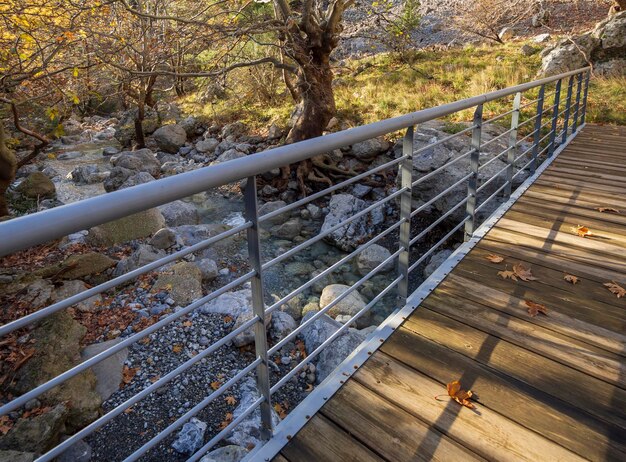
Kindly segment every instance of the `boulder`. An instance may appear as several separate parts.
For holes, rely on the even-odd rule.
[[[105,191],[110,192],[117,190],[121,187],[128,178],[135,174],[135,171],[126,168],[120,167],[113,167],[109,173],[109,176],[105,179],[103,184]]]
[[[130,176],[120,185],[118,189],[123,189],[139,185],[140,184],[147,183],[155,180],[155,178],[150,174],[146,172],[139,172]]]
[[[199,462],[240,462],[248,453],[247,449],[240,446],[234,445],[228,445],[216,449],[207,453]]]
[[[33,172],[23,181],[21,182],[17,188],[18,192],[27,197],[35,199],[40,198],[50,198],[55,196],[56,190],[54,183],[42,172]]]
[[[74,182],[78,184],[92,184],[101,182],[108,178],[109,174],[108,172],[101,172],[96,165],[85,165],[75,168],[69,175]]]
[[[352,145],[351,152],[358,160],[368,161],[385,152],[390,148],[390,143],[383,139],[375,138],[367,140]]]
[[[193,263],[183,261],[174,265],[166,272],[161,273],[154,286],[154,290],[164,289],[168,290],[171,296],[178,305],[186,305],[202,297],[203,293],[201,284],[202,278],[202,274],[199,268]]]
[[[148,245],[142,244],[127,258],[120,261],[115,268],[113,275],[116,277],[146,265],[166,256],[165,252]]]
[[[451,255],[453,251],[449,249],[445,249],[435,253],[430,259],[428,263],[424,268],[423,273],[425,279],[432,275],[439,266]]]
[[[330,233],[325,239],[330,243],[345,251],[349,252],[357,248],[359,244],[366,240],[371,233],[375,232],[384,219],[382,212],[379,208]],[[353,216],[367,207],[366,202],[349,194],[336,194],[331,199],[328,206],[329,211],[325,218],[320,232],[324,232],[337,225],[341,222]]]
[[[145,148],[134,151],[125,151],[115,156],[111,157],[111,162],[114,167],[119,167],[138,172],[146,172],[155,177],[159,176],[161,164],[150,149]]]
[[[365,307],[367,303],[363,297],[355,290],[348,295],[332,307],[327,313],[331,317],[335,318],[338,316],[348,316],[352,317]],[[349,290],[350,286],[339,284],[332,284],[324,288],[320,297],[320,308],[323,309],[345,292]],[[362,325],[362,327],[367,327],[368,323],[366,318],[370,318],[367,313],[357,320],[357,325]]]
[[[96,385],[95,389],[104,403],[112,394],[118,390],[122,381],[122,375],[124,364],[128,355],[128,349],[124,348],[113,355],[99,362],[91,368],[96,378]],[[86,346],[81,353],[82,360],[85,361],[91,358],[122,341],[121,338],[111,340]]]
[[[196,150],[201,153],[213,153],[219,144],[220,143],[217,139],[213,138],[206,138],[208,139],[201,140],[196,143]]]
[[[194,453],[201,448],[204,442],[204,435],[207,428],[207,424],[194,417],[192,417],[189,421],[184,424],[172,446],[178,453],[189,455]]]
[[[179,124],[185,131],[188,137],[191,137],[197,134],[197,132],[200,127],[200,123],[196,118],[192,116],[188,116],[179,123]]]
[[[271,233],[272,235],[283,239],[287,239],[291,240],[300,235],[302,228],[302,222],[297,218],[292,218],[284,223],[271,229]]]
[[[50,449],[59,442],[61,434],[64,430],[65,420],[67,419],[68,409],[64,404],[58,404],[49,411],[39,415],[28,418],[19,418],[11,429],[4,437],[0,437],[0,447],[5,449],[34,451],[36,453],[42,453]]]
[[[161,212],[156,208],[152,208],[126,217],[91,228],[87,237],[87,242],[93,245],[100,246],[110,246],[149,236],[165,226],[165,220]]]
[[[229,149],[219,156],[211,165],[217,164],[228,161],[232,160],[246,157],[246,154],[243,153],[235,149]]]
[[[102,273],[109,268],[113,267],[117,262],[104,254],[96,252],[88,252],[83,254],[78,254],[72,255],[62,262],[36,271],[35,274],[40,277],[54,277],[58,279],[63,279],[68,280],[79,279],[96,274]]]
[[[56,303],[83,292],[89,288],[83,281],[73,280],[63,282],[59,287],[56,287],[52,295],[52,302]],[[101,295],[97,294],[72,306],[83,312],[92,312],[98,310],[102,301]]]
[[[586,56],[591,56],[593,51],[600,45],[600,40],[588,33],[568,40],[561,41],[555,48],[550,51],[543,57],[541,75],[548,76],[559,74],[587,66],[587,60]]]
[[[26,452],[10,450],[0,450],[0,462],[33,462],[35,458],[35,453],[31,452]]]
[[[154,235],[150,241],[150,245],[155,248],[164,250],[175,246],[178,242],[176,233],[172,230],[168,228],[162,228]]]
[[[360,253],[356,260],[358,272],[363,276],[367,274],[392,255],[386,248],[376,244],[373,244]],[[391,271],[394,267],[394,261],[390,261],[381,270],[382,272]]]
[[[200,260],[195,262],[195,263],[201,271],[202,277],[203,282],[209,282],[215,279],[219,274],[217,265],[215,261],[209,258],[205,258]]]
[[[198,212],[196,208],[193,204],[181,200],[177,200],[160,206],[158,208],[165,220],[167,226],[174,227],[184,225],[193,225],[198,224],[200,220]]]
[[[154,139],[161,150],[174,154],[178,152],[179,148],[184,145],[187,139],[187,134],[184,128],[176,124],[166,125],[156,130],[153,135]]]
[[[275,201],[267,202],[261,206],[258,210],[258,215],[261,216],[265,215],[280,209],[287,206],[286,202],[278,200],[280,201]],[[277,225],[283,224],[284,222],[288,220],[290,216],[290,212],[285,212],[275,216],[271,218],[267,219],[266,223]]]
[[[274,340],[278,341],[285,337],[297,328],[297,324],[293,317],[284,311],[277,310],[272,313],[272,317],[270,326],[270,334]]]
[[[199,311],[205,314],[212,313],[216,313],[230,316],[234,319],[245,313],[252,312],[252,294],[250,289],[245,289],[237,291],[225,293],[199,307]]]

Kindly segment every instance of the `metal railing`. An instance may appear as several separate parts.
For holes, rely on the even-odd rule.
[[[134,461],[162,442],[185,423],[249,374],[255,373],[259,396],[250,407],[217,433],[188,460],[196,461],[231,432],[243,420],[259,409],[262,423],[261,439],[266,440],[272,435],[272,396],[376,304],[396,290],[395,303],[402,307],[418,279],[413,272],[440,248],[462,231],[465,241],[472,236],[481,219],[480,213],[499,196],[508,199],[522,175],[535,171],[542,160],[552,155],[558,145],[577,132],[585,120],[590,70],[586,68],[294,144],[280,147],[239,159],[200,169],[0,223],[0,257],[79,231],[236,181],[247,179],[244,193],[245,223],[191,246],[1,326],[0,338],[98,294],[108,291],[162,266],[209,247],[224,239],[246,232],[249,271],[223,286],[64,372],[58,376],[3,404],[0,408],[0,416],[18,410],[31,400],[180,318],[190,314],[209,301],[248,282],[251,286],[253,317],[232,331],[38,458],[39,462],[51,460],[196,364],[247,330],[254,329],[255,359],[130,455],[124,455],[126,461]],[[404,130],[401,153],[394,159],[265,215],[259,217],[256,185],[258,176],[268,171],[376,137],[392,134]],[[344,220],[264,263],[261,249],[260,226],[268,220],[296,209],[375,174],[387,172],[396,167],[399,182],[395,191]],[[262,278],[267,270],[384,205],[397,207],[397,218],[393,224],[281,298],[268,305]],[[268,345],[267,319],[271,313],[351,261],[371,245],[396,236],[398,249],[331,302],[273,345]],[[334,333],[283,376],[272,381],[269,365],[271,357],[339,303],[394,261],[398,275]],[[467,128],[415,150],[415,127],[422,123],[474,108],[473,121]],[[418,156],[450,141],[467,138],[467,151],[438,168],[416,178],[413,161]],[[413,194],[417,186],[445,171],[458,162],[468,162],[468,173],[418,206],[414,206]],[[466,188],[465,197],[422,228],[415,227],[414,218],[459,188]],[[485,121],[483,116],[490,102],[513,96],[511,110]],[[482,134],[487,123],[505,123],[510,117],[510,124],[504,132],[484,143]],[[502,141],[507,147],[481,166],[481,156],[486,146]],[[441,227],[436,244],[420,252],[412,251],[430,233]],[[482,175],[488,165],[497,160],[505,161],[505,166],[488,179]],[[522,105],[523,94],[536,90],[538,94]],[[464,210],[465,214],[457,224],[449,222]],[[566,99],[561,101],[563,81],[567,86]]]

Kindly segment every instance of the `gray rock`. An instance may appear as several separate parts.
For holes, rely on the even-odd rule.
[[[361,198],[365,197],[368,193],[372,191],[372,187],[370,186],[365,185],[361,184],[357,184],[353,186],[352,190],[352,194],[356,197]]]
[[[285,201],[270,201],[272,202],[267,202],[260,207],[258,211],[259,216],[262,216],[268,214],[284,207],[287,205]],[[266,223],[277,225],[283,224],[284,222],[288,220],[290,216],[290,212],[285,212],[266,220]]]
[[[599,47],[601,42],[598,38],[589,33],[574,38],[571,40],[566,40],[561,42],[543,57],[541,73],[546,76],[554,75],[587,66],[587,60],[586,56],[592,56],[593,50]]]
[[[205,282],[209,282],[215,279],[219,274],[217,265],[215,261],[209,258],[205,258],[195,262],[201,272],[202,276],[202,280]]]
[[[27,165],[23,165],[25,166],[19,168],[16,173],[16,178],[24,178],[31,174],[32,173],[39,172],[40,170],[38,166],[33,164],[29,164]]]
[[[527,44],[525,44],[521,47],[520,51],[522,55],[526,56],[530,56],[537,53],[540,50]]]
[[[181,200],[177,200],[160,206],[158,207],[165,219],[166,224],[171,227],[174,227],[184,225],[194,225],[199,223],[199,215],[196,207],[192,204]]]
[[[196,134],[197,131],[200,124],[196,118],[192,116],[189,116],[182,120],[179,124],[185,131],[188,137],[190,137]]]
[[[89,288],[83,281],[75,280],[71,280],[69,281],[65,281],[59,286],[54,289],[51,299],[54,303],[61,301],[85,291]],[[99,310],[99,304],[103,301],[100,293],[93,296],[72,306],[83,312],[93,312]]]
[[[252,327],[235,336],[232,342],[234,346],[238,348],[251,344],[255,341],[255,335],[254,328]],[[253,311],[248,311],[250,312],[243,313],[237,318],[233,326],[233,330],[239,329],[242,325],[251,320],[254,316]]]
[[[543,44],[549,42],[551,39],[551,35],[548,33],[544,33],[538,35],[533,38],[533,42],[540,44]]]
[[[228,292],[219,296],[215,299],[206,303],[199,308],[199,311],[205,314],[214,313],[228,315],[234,319],[245,313],[252,313],[252,294],[250,289],[243,289],[235,292]]]
[[[42,169],[42,173],[44,173],[48,178],[53,179],[60,176],[59,172],[57,172],[54,168],[50,166],[47,166]]]
[[[113,355],[95,364],[91,369],[96,377],[96,391],[102,399],[102,401],[106,401],[109,397],[119,389],[122,379],[123,367],[128,355],[128,349],[124,348]],[[87,360],[91,358],[122,341],[121,337],[104,342],[86,346],[81,353],[81,357],[83,361]]]
[[[284,311],[276,310],[272,314],[270,334],[276,341],[280,340],[297,328],[297,324],[293,317]]]
[[[0,462],[33,462],[35,457],[35,453],[10,450],[0,450]]]
[[[156,249],[148,245],[142,244],[127,258],[118,263],[114,271],[114,275],[117,276],[121,275],[155,261],[166,256],[166,253],[162,250]]]
[[[240,462],[248,453],[247,449],[240,446],[234,445],[226,445],[228,446],[221,447],[207,453],[199,462]]]
[[[118,189],[124,189],[153,181],[156,179],[152,175],[146,172],[139,172],[129,177],[122,183]]]
[[[499,32],[498,36],[501,40],[505,42],[510,40],[516,37],[516,32],[510,27],[505,27]]]
[[[172,447],[179,453],[188,455],[192,454],[202,447],[204,440],[204,435],[206,431],[207,424],[194,417],[184,424],[176,439],[172,444]]]
[[[219,156],[212,164],[216,164],[232,160],[242,158],[247,156],[243,153],[235,149],[229,149]]]
[[[17,188],[18,192],[27,197],[35,199],[40,198],[47,198],[54,197],[56,193],[56,188],[54,183],[42,172],[32,172],[25,180],[21,182]]]
[[[60,160],[72,160],[78,158],[82,156],[82,153],[79,151],[72,151],[70,152],[65,152],[58,155],[57,154],[57,159]]]
[[[172,247],[177,244],[177,236],[175,232],[168,228],[163,228],[157,231],[150,241],[150,245],[155,248],[164,250]]]
[[[184,128],[179,125],[173,124],[161,127],[154,132],[153,136],[159,148],[164,151],[174,154],[178,152],[179,148],[185,144],[187,138],[187,134]]]
[[[161,164],[150,149],[145,148],[134,151],[125,151],[112,157],[110,161],[114,167],[120,167],[139,172],[146,172],[155,177],[159,175]]]
[[[299,218],[292,218],[286,222],[281,225],[275,227],[271,229],[271,234],[277,237],[284,239],[292,239],[299,235],[302,229],[302,224]]]
[[[171,296],[177,304],[184,306],[202,297],[203,293],[201,283],[202,279],[202,275],[199,269],[194,263],[183,261],[174,265],[168,270],[161,273],[154,286],[155,289],[165,289],[169,291]]]
[[[95,227],[90,229],[87,239],[88,243],[99,246],[109,246],[114,244],[127,242],[131,240],[150,236],[160,229],[165,227],[165,220],[159,209],[153,208],[101,225]]]
[[[27,419],[19,418],[8,433],[2,437],[2,445],[4,449],[21,450],[27,448],[37,453],[43,453],[48,449],[57,441],[64,428],[64,423],[67,417],[68,409],[64,404],[58,404],[49,411],[45,413]]]
[[[58,462],[90,462],[92,455],[92,450],[90,445],[83,440],[80,440],[75,443],[68,449],[61,453],[56,460]]]
[[[322,212],[321,208],[313,204],[309,203],[306,208],[309,212],[312,219],[317,219],[321,218],[322,214]]]
[[[126,180],[130,177],[135,174],[135,172],[126,168],[120,167],[115,167],[111,169],[108,177],[104,181],[104,188],[107,192],[111,192],[119,189]]]
[[[103,150],[102,154],[105,156],[110,156],[115,155],[119,153],[119,151],[116,147],[112,146],[107,146],[103,148]]]
[[[269,127],[268,132],[268,137],[267,135],[268,140],[274,140],[280,138],[282,135],[282,131],[277,125],[273,124]]]
[[[357,144],[352,145],[351,152],[353,156],[360,160],[370,160],[383,153],[387,151],[390,147],[390,143],[383,139],[375,138],[356,143]]]
[[[453,251],[449,249],[445,249],[435,253],[430,259],[428,264],[424,268],[423,272],[424,278],[427,278],[434,273],[437,268],[451,255]]]
[[[201,140],[196,143],[196,151],[203,153],[213,153],[219,144],[220,143],[217,139],[213,138],[206,138],[208,139]]]
[[[379,216],[381,212],[379,208],[375,212],[371,212],[332,232],[325,239],[342,250],[349,252],[357,248],[360,243],[367,239],[368,236],[376,230],[377,226],[381,221]],[[331,199],[328,207],[329,211],[320,230],[324,232],[344,221],[367,207],[366,202],[349,194],[336,194]]]
[[[377,244],[373,244],[360,253],[356,262],[358,271],[363,277],[385,260],[391,256],[391,253],[385,248]],[[382,272],[391,271],[394,267],[394,261],[390,261],[381,270]]]
[[[101,182],[105,180],[109,175],[108,173],[104,172],[100,172],[97,166],[93,165],[83,165],[85,166],[80,166],[74,169],[69,175],[74,182],[78,184],[91,184]]]
[[[237,138],[246,133],[246,125],[241,122],[233,122],[235,123],[228,124],[224,126],[221,132],[221,136],[225,139],[231,136]]]
[[[339,316],[347,316],[351,317],[355,315],[365,307],[367,303],[364,298],[360,295],[358,291],[354,290],[348,295],[332,307],[327,313],[331,317],[335,318]],[[332,284],[324,288],[320,297],[320,308],[323,309],[340,296],[350,289],[350,286],[339,284]],[[368,326],[369,317],[368,312],[357,320],[357,325],[362,328]]]

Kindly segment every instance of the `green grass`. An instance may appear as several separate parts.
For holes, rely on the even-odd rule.
[[[373,57],[345,62],[343,67],[336,68],[335,97],[339,118],[347,127],[376,121],[474,96],[536,79],[541,63],[540,55],[524,56],[520,52],[523,41],[499,45],[469,46],[442,51],[413,51],[406,53],[402,61],[397,55],[381,54]],[[285,125],[294,103],[278,81],[272,89],[265,88],[261,95],[253,80],[242,73],[231,77],[229,98],[209,104],[198,104],[192,96],[184,101],[186,111],[202,116],[219,123],[241,120],[254,129],[262,130],[273,122]],[[592,79],[589,94],[587,122],[618,124],[626,124],[626,78],[603,79]],[[488,119],[511,109],[512,97],[485,104],[484,117]],[[463,111],[447,117],[450,131],[459,130],[455,123],[471,120],[472,111]],[[523,103],[537,98],[538,89],[524,93]],[[522,121],[534,113],[535,107],[530,104],[522,114]],[[504,126],[508,123],[505,117],[501,122]]]

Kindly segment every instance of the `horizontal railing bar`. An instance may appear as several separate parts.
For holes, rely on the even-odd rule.
[[[261,405],[265,401],[265,397],[261,397],[251,404],[249,408],[236,418],[228,425],[208,442],[192,455],[186,462],[196,462],[203,457],[205,453],[224,438],[237,426]]]
[[[449,162],[421,177],[412,183],[412,188],[420,184],[428,179],[445,170],[459,161],[468,157],[476,150],[473,149],[466,152]]]
[[[498,140],[504,136],[511,133],[513,130],[517,130],[514,128],[507,130],[501,134],[481,144],[481,149]]]
[[[413,238],[410,241],[410,246],[414,245],[417,242],[435,227],[447,218],[453,213],[460,207],[467,203],[468,199],[467,195],[466,197],[443,215]]]
[[[483,201],[481,205],[476,208],[476,212],[478,212],[495,197],[507,186],[508,182],[504,182],[506,183],[499,188],[493,193],[484,201]]]
[[[164,326],[185,315],[233,288],[240,285],[254,277],[257,272],[251,271],[215,291],[195,301],[186,307],[160,320],[154,324],[127,338],[87,360],[79,364],[28,392],[0,407],[0,415],[4,415],[22,406],[32,399],[53,388],[130,345],[152,333]]]
[[[474,173],[470,173],[462,178],[427,202],[421,205],[421,206],[411,213],[411,218],[412,218],[426,208],[444,196],[452,191],[460,185],[469,179]]]
[[[540,99],[541,98],[537,98],[537,99],[532,100],[525,103],[521,105],[520,106],[520,110],[525,108],[533,104],[537,103]]]
[[[509,147],[488,161],[481,165],[480,165],[478,170],[481,171],[489,165],[494,162],[500,159],[504,155],[508,153],[512,148],[513,147]]]
[[[336,262],[319,274],[276,302],[266,309],[266,314],[271,314],[273,311],[281,306],[297,295],[324,278],[333,272],[353,258],[361,253],[366,249],[377,242],[390,233],[401,226],[407,219],[402,219],[370,240]]]
[[[515,109],[513,109],[506,112],[492,118],[484,121],[483,124],[483,126],[487,124],[492,123],[506,116],[511,114],[517,110]]]
[[[310,325],[353,292],[365,282],[374,276],[385,266],[396,258],[405,249],[402,247],[387,258],[363,277],[356,282],[326,306],[318,311],[314,315],[291,332],[271,348],[268,351],[268,357],[274,354],[278,351],[287,343],[304,329]]]
[[[371,300],[367,305],[358,312],[313,351],[275,384],[270,390],[271,394],[273,394],[277,391],[289,380],[301,370],[303,366],[312,360],[340,335],[352,325],[359,318],[368,311],[402,280],[404,276],[400,275],[391,283]]]
[[[466,217],[439,241],[424,254],[414,263],[409,267],[409,273],[411,272],[425,260],[429,256],[455,233],[461,229],[464,225],[471,217]]]
[[[222,395],[246,375],[253,371],[263,360],[257,356],[257,359],[238,373],[212,393],[197,404],[167,427],[124,460],[124,462],[134,462],[147,452],[158,444],[174,431],[181,426],[216,399]]]
[[[275,148],[243,158],[228,161],[124,189],[6,221],[0,224],[0,234],[3,238],[0,244],[0,257],[10,253],[126,216],[226,184],[231,183],[281,167],[308,159],[316,155],[400,130],[421,123],[442,117],[520,92],[587,71],[589,67],[580,69],[435,107],[339,132]]]
[[[473,125],[469,127],[449,136],[443,138],[433,143],[424,146],[418,149],[413,152],[413,156],[421,153],[429,149],[436,147],[473,130],[477,126]]]
[[[519,123],[518,128],[518,129],[529,123],[533,122],[538,116],[539,118],[539,114],[535,114],[535,115],[524,121]]]
[[[229,342],[237,335],[253,327],[260,319],[257,315],[233,331],[174,369],[153,383],[93,422],[51,450],[40,457],[36,462],[46,462],[61,454],[65,450],[78,441],[86,437],[109,422],[129,408],[137,403],[147,396],[165,385],[201,360]],[[220,387],[221,389],[227,385],[225,384]]]
[[[108,290],[148,272],[181,258],[189,254],[203,249],[221,240],[236,234],[252,226],[252,222],[248,222],[224,232],[148,264],[124,274],[92,288],[86,290],[47,307],[25,316],[0,327],[0,338],[15,330],[42,319],[47,316]]]
[[[479,193],[491,183],[494,181],[503,173],[510,167],[507,165],[495,174],[488,180],[481,185],[481,186],[477,188],[476,193]]]
[[[302,243],[292,248],[288,251],[263,264],[261,270],[265,270],[290,257],[301,250],[302,250],[319,241],[333,232],[346,226],[350,223],[379,207],[394,199],[409,189],[410,188],[403,188],[371,205],[343,221],[337,224]]]
[[[325,189],[288,205],[259,217],[259,222],[263,222],[299,207],[324,196],[338,189],[342,188],[374,174],[398,164],[405,159],[405,155],[381,165],[373,169],[358,175],[333,186]]]

